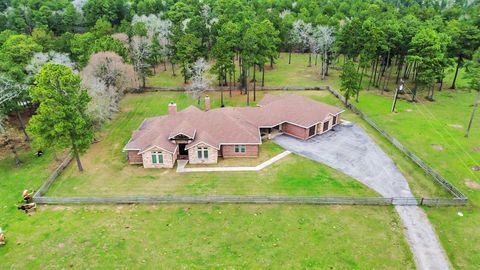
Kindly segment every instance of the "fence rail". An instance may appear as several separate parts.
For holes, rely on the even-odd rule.
[[[128,196],[106,197],[86,196],[88,197],[57,197],[43,196],[55,180],[69,164],[72,161],[73,157],[70,153],[41,186],[34,196],[34,202],[41,204],[149,204],[185,203],[190,204],[222,203],[239,204],[243,203],[256,204],[303,204],[326,205],[395,205],[414,206],[418,205],[435,206],[463,205],[467,204],[468,199],[465,195],[406,148],[397,140],[386,132],[367,116],[353,105],[349,105],[349,108],[363,119],[381,134],[397,148],[430,175],[441,185],[449,191],[455,198],[428,198],[406,197],[394,197],[390,198],[378,197],[326,197],[304,196],[238,196],[228,195],[184,196],[180,195],[174,196]],[[345,100],[343,96],[333,89],[329,87],[276,87],[270,90],[328,90],[339,99],[344,102]],[[164,91],[177,91],[167,89]]]
[[[329,88],[326,86],[283,86],[271,87],[265,86],[263,87],[258,87],[256,91],[313,91],[326,90]],[[187,89],[184,87],[146,87],[142,89],[136,88],[130,88],[128,91],[132,93],[153,92],[167,91],[176,92],[182,92]],[[213,87],[206,90],[208,91],[220,91],[223,89],[219,87]],[[230,88],[224,86],[223,91],[227,92]],[[239,90],[239,88],[235,88],[231,90]]]
[[[352,104],[348,104],[348,108],[358,115],[377,131],[391,143],[399,150],[408,157],[434,179],[451,194],[456,198],[454,199],[460,199],[465,205],[468,201],[468,198],[459,190],[439,174],[435,171],[420,158],[414,154],[406,147],[384,130],[380,127],[370,118]],[[332,88],[328,87],[327,89],[335,96],[340,100],[345,103],[345,99],[342,95]],[[449,200],[447,199],[438,199],[441,200]]]
[[[39,197],[40,197],[47,192],[49,188],[56,179],[63,171],[69,164],[73,158],[73,155],[69,152],[66,157],[62,162],[49,176],[46,180],[36,192],[34,195],[34,198]]]
[[[198,204],[218,203],[237,204],[303,204],[326,205],[395,205],[408,206],[427,205],[431,206],[442,205],[461,205],[466,202],[462,199],[415,198],[413,197],[395,197],[391,198],[377,197],[361,197],[357,198],[353,197],[322,197],[300,196],[223,196],[219,195],[215,196],[143,196],[97,197],[37,197],[33,200],[39,204],[142,204],[164,204],[175,203]]]

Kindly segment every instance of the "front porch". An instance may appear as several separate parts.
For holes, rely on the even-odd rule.
[[[262,141],[267,140],[271,140],[277,136],[283,134],[281,126],[281,124],[278,125],[270,128],[260,128],[260,132],[262,140]]]

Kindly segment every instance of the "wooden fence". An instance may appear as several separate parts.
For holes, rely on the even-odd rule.
[[[256,91],[313,91],[326,90],[329,88],[326,86],[284,86],[270,87],[265,86],[263,87],[258,87]],[[132,88],[127,91],[131,93],[156,92],[167,91],[176,92],[183,92],[187,89],[184,87],[146,87],[142,89],[136,88]],[[206,90],[206,92],[211,91],[219,91],[223,90],[219,87],[213,87]],[[229,91],[229,87],[224,87],[223,89],[224,93]],[[232,91],[239,90],[239,88],[232,88]]]
[[[63,171],[69,164],[73,158],[73,155],[69,152],[66,157],[62,162],[49,176],[46,180],[36,192],[34,195],[34,199],[42,196],[47,192],[49,188],[56,179]]]
[[[303,204],[326,205],[395,205],[408,206],[427,205],[431,206],[444,205],[461,205],[465,203],[460,199],[449,199],[402,197],[387,198],[379,197],[324,197],[302,196],[229,196],[225,195],[209,196],[185,196],[180,195],[176,196],[130,196],[108,197],[36,197],[35,202],[39,204],[143,204],[167,204],[171,203],[202,204],[216,203],[237,204]]]
[[[176,203],[198,204],[213,203],[222,203],[239,204],[243,203],[256,204],[303,204],[326,205],[392,205],[415,206],[419,205],[434,206],[464,205],[469,201],[466,196],[394,138],[381,128],[372,120],[354,106],[349,104],[349,108],[363,119],[428,174],[432,176],[440,185],[448,190],[455,198],[428,198],[406,197],[394,197],[390,198],[378,197],[330,197],[308,196],[247,196],[222,195],[212,196],[208,195],[204,196],[184,196],[180,195],[174,196],[128,196],[106,197],[86,196],[88,197],[55,197],[43,196],[55,180],[68,165],[74,157],[70,153],[41,186],[34,196],[34,201],[39,204],[138,204],[142,203],[151,204],[157,203],[161,204]],[[285,87],[280,90],[328,90],[344,103],[344,97],[332,88],[328,87],[304,88]],[[164,90],[167,91],[177,91],[175,90]],[[274,89],[279,90],[278,86]]]
[[[364,120],[399,150],[409,158],[423,170],[434,179],[444,188],[458,200],[463,201],[465,205],[468,201],[468,198],[459,190],[434,170],[421,159],[413,153],[396,139],[380,127],[370,118],[351,103],[346,106]],[[345,99],[342,95],[332,88],[328,87],[327,89],[335,96],[341,101],[345,103]],[[442,204],[444,205],[449,203],[446,201],[442,201],[442,203],[439,202],[437,205]],[[449,200],[447,199],[437,199],[440,200]]]

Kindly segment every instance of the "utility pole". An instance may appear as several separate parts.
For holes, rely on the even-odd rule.
[[[404,80],[402,79],[400,79],[400,83],[398,87],[396,89],[393,101],[391,112],[395,112],[396,103],[398,98],[399,91],[402,91],[403,93],[404,84]]]

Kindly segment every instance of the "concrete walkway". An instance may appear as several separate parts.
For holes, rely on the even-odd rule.
[[[285,151],[279,154],[268,160],[256,166],[252,167],[212,167],[190,168],[186,168],[188,161],[184,160],[177,160],[177,172],[181,173],[196,172],[230,172],[253,171],[259,171],[267,167],[285,157],[291,153],[290,151]]]
[[[385,197],[413,197],[407,181],[389,157],[366,133],[362,128],[352,124],[343,124],[334,128],[335,130],[313,138],[307,141],[300,140],[284,135],[275,138],[273,141],[286,149],[303,156],[325,164],[355,178]],[[416,206],[397,206],[395,208],[401,219],[405,230],[405,234],[415,259],[417,269],[449,269],[450,267],[447,257],[423,209]]]

